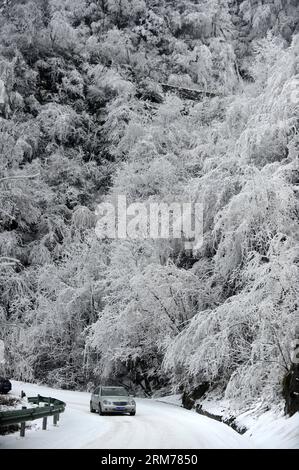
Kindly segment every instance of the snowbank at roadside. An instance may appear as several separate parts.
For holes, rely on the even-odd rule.
[[[253,442],[254,447],[261,448],[299,449],[299,412],[291,417],[284,416],[283,405],[277,406],[269,410],[267,406],[262,402],[258,403],[245,412],[238,415],[236,412],[232,411],[232,407],[230,402],[226,400],[206,400],[196,403],[201,407],[201,411],[209,416],[227,423],[234,422],[234,429],[245,430],[244,436],[249,437]],[[155,399],[166,403],[178,406],[182,406],[181,395],[170,395]]]
[[[299,449],[299,413],[297,413],[291,417],[284,416],[282,412],[278,412],[274,410],[271,410],[252,420],[248,430],[244,435],[253,439],[255,446],[260,448],[285,449]],[[244,420],[240,420],[245,424]]]
[[[180,393],[176,395],[171,395],[160,397],[154,397],[155,400],[160,402],[176,406],[178,406],[182,407],[182,402]]]

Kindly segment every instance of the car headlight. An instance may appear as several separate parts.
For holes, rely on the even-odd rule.
[[[135,405],[135,401],[134,400],[130,400],[130,405]]]
[[[103,404],[107,405],[111,405],[111,402],[107,400],[105,400],[104,399]]]

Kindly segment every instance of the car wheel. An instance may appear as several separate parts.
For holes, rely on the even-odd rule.
[[[104,415],[103,411],[102,411],[100,403],[99,404],[99,415],[102,416]]]
[[[92,406],[92,402],[90,402],[90,411],[91,413],[95,413],[95,411]]]
[[[130,416],[135,416],[136,415],[136,411],[132,411],[134,412],[130,412]]]

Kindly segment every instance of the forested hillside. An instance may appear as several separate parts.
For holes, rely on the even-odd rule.
[[[299,9],[297,0],[7,0],[0,3],[0,334],[5,343],[5,372],[11,377],[69,388],[81,388],[104,380],[130,384],[149,393],[166,387],[175,391],[209,390],[244,406],[262,398],[275,403],[282,398],[284,378],[292,366],[290,354],[298,320],[299,262],[298,208],[299,175],[298,158],[299,136]],[[204,243],[199,251],[186,250],[183,243],[166,240],[98,240],[95,231],[97,203],[124,194],[130,202],[144,202],[185,200],[204,204]]]

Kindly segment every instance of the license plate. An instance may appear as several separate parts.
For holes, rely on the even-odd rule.
[[[116,410],[121,411],[125,410],[125,407],[116,407]]]

